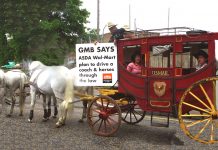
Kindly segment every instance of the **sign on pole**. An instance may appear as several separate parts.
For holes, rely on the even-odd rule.
[[[77,67],[75,83],[78,86],[111,86],[115,84],[117,80],[117,49],[114,43],[99,43],[95,44],[91,43],[89,44],[76,44],[76,65]]]

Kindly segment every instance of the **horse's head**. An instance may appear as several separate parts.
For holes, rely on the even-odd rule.
[[[29,76],[29,67],[32,61],[33,60],[27,59],[23,60],[22,59],[21,65],[22,63],[21,67],[22,65],[22,69],[26,74],[27,75]]]
[[[70,69],[74,68],[75,66],[76,68],[76,53],[74,52],[72,52],[68,54],[67,59],[65,63],[65,66]]]

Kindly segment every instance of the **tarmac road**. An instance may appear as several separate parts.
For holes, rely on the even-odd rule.
[[[42,122],[43,111],[41,101],[38,100],[35,107],[35,111],[33,123],[28,123],[27,120],[29,112],[29,102],[27,99],[27,103],[25,106],[25,111],[23,117],[18,116],[19,112],[16,105],[14,115],[10,118],[5,117],[4,113],[1,113],[0,118],[0,150],[9,149],[47,149],[59,149],[92,150],[107,150],[115,150],[117,149],[126,150],[124,149],[131,150],[149,149],[154,150],[159,149],[163,150],[170,149],[195,149],[199,150],[212,149],[218,149],[218,144],[211,145],[207,145],[196,142],[190,139],[182,132],[176,119],[171,118],[169,128],[160,127],[156,127],[150,126],[150,117],[146,116],[144,120],[137,125],[128,125],[123,122],[118,132],[112,137],[102,137],[93,135],[87,123],[79,123],[78,121],[81,115],[82,110],[79,106],[81,105],[76,103],[76,108],[74,108],[74,111],[69,113],[67,121],[65,126],[61,128],[55,128],[55,123],[58,119],[51,119],[46,122]]]

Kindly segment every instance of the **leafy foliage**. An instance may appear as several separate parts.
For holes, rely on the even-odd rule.
[[[87,18],[89,14],[86,9],[81,9],[82,2],[78,0],[19,0],[19,3],[12,0],[0,0],[0,58],[0,64],[5,64],[9,60],[21,61],[23,59],[28,59],[39,60],[49,65],[55,65],[63,63],[64,58],[67,53],[73,50],[77,41],[78,37],[82,36],[85,32],[85,28],[84,24],[87,23]],[[8,40],[6,38],[6,34],[10,35],[12,39]]]
[[[92,43],[96,41],[97,41],[97,29],[92,29],[88,28],[87,31],[77,40],[81,40],[77,42],[84,43]]]

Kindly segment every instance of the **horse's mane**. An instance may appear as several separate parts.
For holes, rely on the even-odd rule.
[[[28,69],[33,71],[34,70],[40,69],[45,67],[47,66],[42,63],[43,62],[38,61],[34,61],[32,62],[31,62]]]
[[[1,69],[0,68],[0,73],[4,73],[5,72]]]

